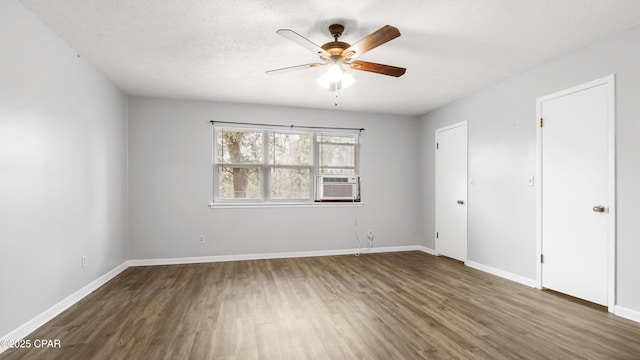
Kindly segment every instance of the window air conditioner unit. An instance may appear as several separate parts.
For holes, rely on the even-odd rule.
[[[359,176],[355,175],[316,175],[316,182],[315,201],[360,201],[360,191]]]

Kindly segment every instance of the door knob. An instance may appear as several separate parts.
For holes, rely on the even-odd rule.
[[[457,204],[463,205],[464,203],[464,201],[463,200],[459,200],[458,199]]]
[[[593,212],[597,212],[601,213],[605,212],[605,206],[601,205],[597,205],[592,208]]]

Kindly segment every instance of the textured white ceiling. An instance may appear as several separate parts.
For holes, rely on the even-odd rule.
[[[337,109],[414,115],[422,114],[537,65],[640,23],[640,0],[363,0],[359,1],[241,0],[232,1],[204,0],[20,0],[25,5],[127,94],[173,98],[296,106],[329,109],[334,107],[334,94],[320,88],[315,81],[323,70],[318,68],[267,76],[266,70],[318,61],[313,53],[274,33],[281,28],[290,28],[320,45],[331,40],[327,27],[335,21],[347,26],[341,41],[353,43],[387,23],[400,29],[402,36],[363,55],[360,59],[408,68],[407,73],[401,78],[351,71],[357,83],[339,92]]]

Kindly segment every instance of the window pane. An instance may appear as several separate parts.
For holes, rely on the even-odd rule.
[[[253,164],[262,162],[263,142],[263,134],[261,131],[228,129],[220,129],[216,131],[217,149],[217,162],[229,164]]]
[[[311,150],[311,138],[310,134],[306,134],[279,132],[270,133],[269,146],[269,163],[277,165],[311,165],[312,161]]]
[[[328,144],[319,144],[320,158],[320,167],[348,167],[355,168],[355,147],[352,145],[340,145]]]
[[[262,198],[261,191],[260,168],[246,168],[219,166],[218,175],[218,195],[220,199],[258,199]]]
[[[356,144],[357,142],[357,136],[355,135],[345,135],[325,134],[321,134],[317,136],[317,141],[323,143],[337,143]]]
[[[272,170],[271,189],[271,199],[311,199],[310,173],[310,169],[290,169],[276,168]]]

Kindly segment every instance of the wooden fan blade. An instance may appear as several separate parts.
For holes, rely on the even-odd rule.
[[[277,34],[282,36],[296,43],[320,56],[321,59],[326,60],[330,58],[330,54],[325,50],[319,46],[308,39],[293,31],[289,29],[281,29],[276,31]]]
[[[349,64],[351,69],[370,72],[391,76],[398,77],[402,76],[406,72],[405,68],[398,67],[382,64],[370,62],[356,60]]]
[[[400,36],[401,34],[397,28],[389,25],[386,25],[370,34],[345,50],[343,53],[346,60],[354,59],[359,56],[383,44]]]
[[[326,65],[326,63],[309,63],[311,64],[306,64],[293,66],[277,69],[266,71],[266,74],[270,75],[282,73],[291,71],[300,70]]]

